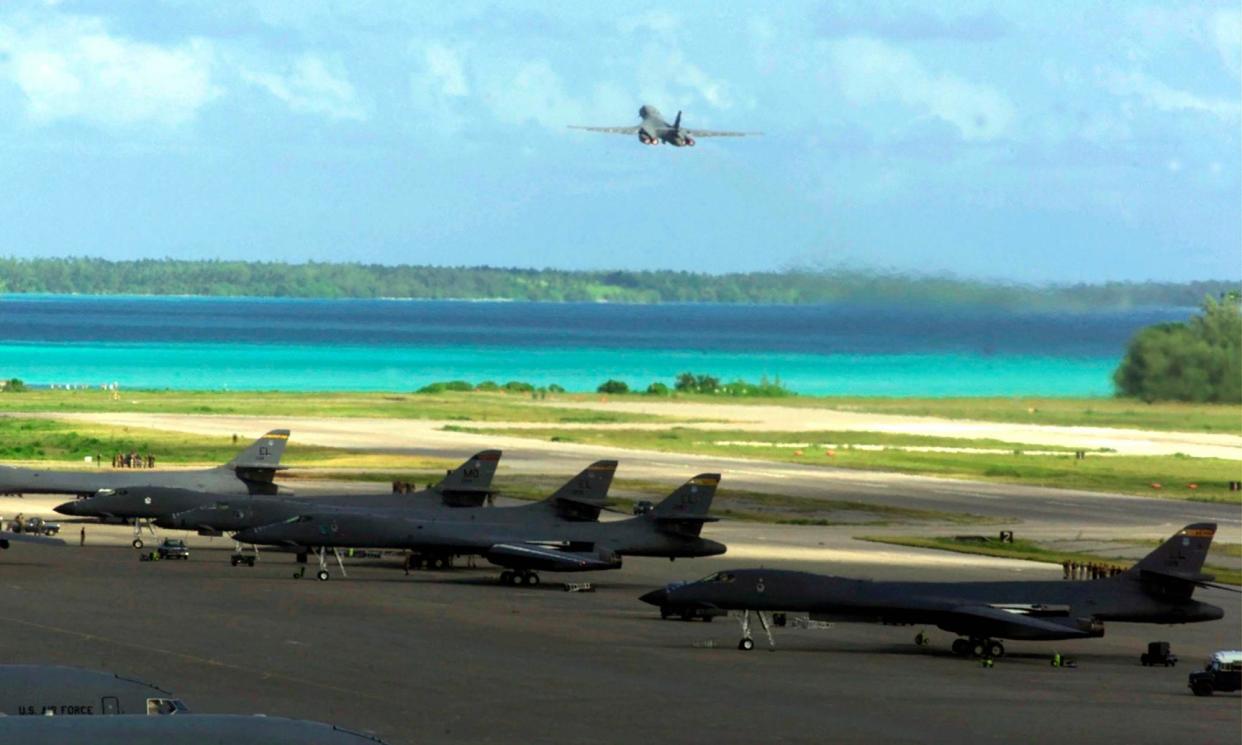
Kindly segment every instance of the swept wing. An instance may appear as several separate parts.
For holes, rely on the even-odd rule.
[[[637,134],[640,128],[637,126],[615,127],[601,127],[572,125],[568,125],[569,128],[574,129],[598,132],[619,134],[626,135],[633,135]]]

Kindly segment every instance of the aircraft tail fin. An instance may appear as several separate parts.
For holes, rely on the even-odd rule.
[[[676,131],[680,130],[680,124],[682,116],[682,111],[679,110],[677,114],[672,128]]]
[[[608,494],[618,463],[614,460],[602,460],[593,463],[563,485],[545,501],[552,505],[560,517],[574,521],[596,521],[603,507],[607,505]]]
[[[455,506],[481,505],[491,491],[491,484],[501,456],[501,450],[485,450],[476,454],[453,470],[450,470],[442,480],[430,488],[439,493],[443,502]]]
[[[1142,559],[1127,572],[1133,575],[1137,575],[1139,579],[1161,585],[1165,593],[1172,591],[1188,596],[1198,584],[1211,581],[1214,577],[1201,571],[1217,527],[1216,523],[1197,523],[1186,526]]]
[[[280,469],[280,461],[290,435],[290,431],[286,429],[277,429],[269,431],[232,459],[226,465],[236,470],[257,471],[274,471]]]
[[[698,535],[704,523],[719,520],[708,514],[720,480],[720,474],[700,474],[689,480],[658,504],[648,513],[657,523],[657,527],[662,530],[691,535]]]

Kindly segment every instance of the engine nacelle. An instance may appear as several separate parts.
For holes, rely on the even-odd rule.
[[[695,146],[696,142],[692,137],[685,137],[684,140],[685,145],[691,147]]]

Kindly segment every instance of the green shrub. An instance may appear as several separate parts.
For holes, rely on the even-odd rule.
[[[448,391],[459,392],[468,392],[475,389],[469,382],[457,380],[452,381],[435,382],[418,389],[417,393],[424,394],[435,394]]]
[[[609,379],[600,385],[597,389],[598,393],[613,394],[623,394],[629,392],[629,386],[625,382],[613,379]]]
[[[1166,400],[1213,403],[1242,403],[1242,318],[1237,301],[1230,297],[1219,302],[1208,297],[1202,307],[1202,312],[1185,323],[1163,323],[1141,329],[1130,342],[1125,356],[1113,377],[1118,395],[1138,398],[1147,402]]]

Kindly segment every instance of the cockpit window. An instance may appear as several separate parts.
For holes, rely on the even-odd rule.
[[[289,524],[309,522],[313,520],[313,517],[309,515],[300,515],[289,518],[285,520],[285,524]]]
[[[179,699],[151,698],[146,701],[147,716],[165,715],[169,715],[188,712],[188,707]]]
[[[735,581],[735,576],[730,572],[719,572],[708,576],[702,580],[699,581],[704,582],[715,582],[730,583]]]

